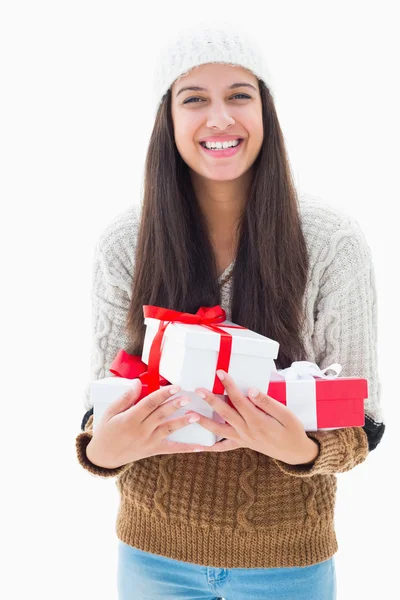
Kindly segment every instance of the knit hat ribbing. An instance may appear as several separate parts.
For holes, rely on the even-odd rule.
[[[251,38],[247,33],[224,21],[211,23],[203,21],[192,27],[188,27],[180,30],[162,46],[155,69],[153,89],[153,108],[155,116],[164,95],[175,81],[184,76],[194,67],[208,63],[225,63],[246,68],[265,83],[272,95],[272,78],[262,52],[255,40]]]

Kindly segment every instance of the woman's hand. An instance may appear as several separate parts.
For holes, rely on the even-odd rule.
[[[86,449],[86,453],[89,460],[100,467],[111,468],[116,468],[137,460],[156,455],[176,453],[187,453],[196,451],[200,445],[173,441],[166,439],[171,433],[190,424],[191,413],[178,417],[167,419],[181,407],[181,402],[185,399],[189,402],[189,398],[180,396],[171,400],[171,395],[180,391],[180,386],[164,386],[144,397],[139,402],[142,386],[140,379],[135,379],[131,388],[107,407]]]
[[[292,465],[309,463],[315,460],[319,452],[319,444],[308,437],[299,418],[283,404],[253,388],[249,388],[249,397],[245,396],[236,385],[231,377],[224,371],[218,369],[217,374],[223,383],[225,390],[236,410],[227,403],[205,388],[197,388],[195,392],[203,398],[227,422],[223,425],[196,412],[201,418],[196,422],[215,434],[226,438],[209,447],[204,446],[202,451],[221,452],[242,447],[249,448]],[[257,395],[251,395],[254,389]]]

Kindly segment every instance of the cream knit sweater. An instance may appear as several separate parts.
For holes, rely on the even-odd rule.
[[[91,438],[93,418],[89,395],[90,380],[111,376],[109,368],[119,349],[127,347],[126,335],[123,330],[131,297],[134,252],[140,217],[140,207],[132,207],[116,216],[101,234],[95,249],[92,284],[93,340],[90,378],[84,393],[83,403],[86,413],[76,440],[77,457],[81,465],[95,476],[116,477],[121,500],[117,521],[118,538],[140,549],[180,560],[216,567],[262,567],[303,566],[326,560],[338,550],[333,524],[337,473],[349,470],[364,460],[380,441],[385,428],[381,405],[377,358],[377,308],[374,272],[370,249],[357,222],[336,209],[308,195],[299,197],[301,219],[310,257],[310,269],[304,300],[306,319],[303,335],[308,359],[323,368],[337,361],[343,366],[341,376],[358,376],[368,379],[369,396],[365,403],[366,422],[364,428],[349,428],[308,433],[319,444],[320,452],[313,464],[305,466],[291,466],[251,450],[242,448],[222,453],[194,453],[161,455],[150,457],[113,469],[104,469],[91,464],[84,451]],[[230,302],[233,262],[220,277],[221,304],[230,320]]]

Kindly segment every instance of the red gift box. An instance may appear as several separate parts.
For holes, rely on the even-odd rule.
[[[285,379],[284,372],[290,370],[273,371],[267,394],[276,400],[284,404],[296,413],[297,409],[302,410],[301,403],[310,405],[305,407],[305,412],[309,411],[312,416],[311,421],[317,426],[306,428],[308,430],[363,426],[365,422],[364,400],[368,397],[368,383],[367,379],[355,377],[346,377],[312,376],[313,383],[310,382],[310,373],[320,371],[316,364],[303,361],[291,364],[296,370],[296,365],[300,365],[298,377]],[[341,370],[341,365],[332,365],[321,371],[320,375],[329,369],[337,367]],[[300,372],[308,373],[308,378],[302,378]],[[294,403],[292,407],[288,400],[289,395]]]

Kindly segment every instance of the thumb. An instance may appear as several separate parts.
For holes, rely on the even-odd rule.
[[[111,403],[107,410],[108,416],[110,417],[125,411],[133,405],[139,397],[142,389],[142,384],[139,378],[137,378],[132,380],[132,385],[119,397],[115,401]]]

